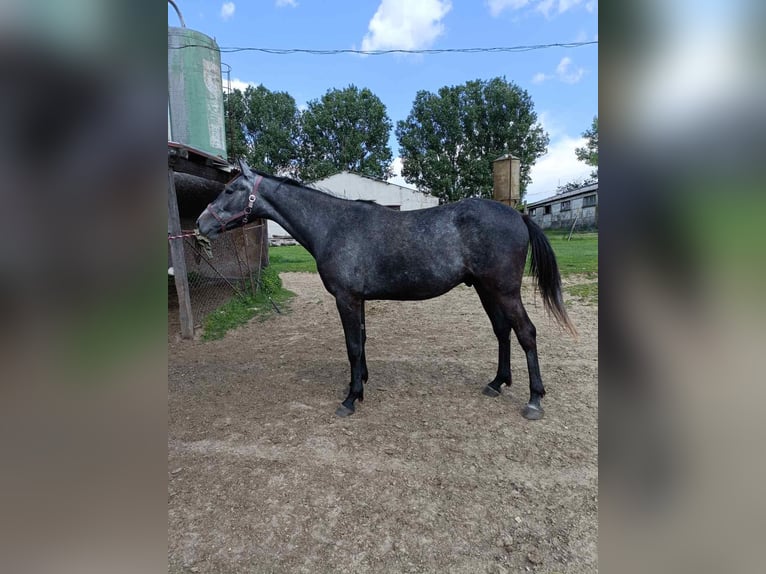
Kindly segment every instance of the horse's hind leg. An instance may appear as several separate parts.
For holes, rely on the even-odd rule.
[[[479,285],[475,286],[485,310],[491,321],[498,343],[498,364],[496,378],[481,391],[487,396],[496,397],[501,394],[501,388],[503,384],[510,386],[512,382],[510,363],[510,336],[511,326],[497,296]]]
[[[523,410],[523,416],[528,419],[535,420],[542,418],[544,413],[540,401],[546,393],[541,378],[536,343],[536,328],[529,318],[519,296],[504,301],[504,309],[522,348],[526,356],[529,376],[530,398],[528,403]]]
[[[361,328],[362,348],[361,363],[362,361],[361,373],[362,383],[367,383],[369,375],[366,360],[366,343],[367,335],[366,337],[365,314],[365,303],[363,299],[361,302]]]

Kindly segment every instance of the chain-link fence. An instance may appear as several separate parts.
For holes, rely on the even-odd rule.
[[[235,296],[241,296],[254,293],[258,285],[261,267],[268,261],[268,245],[265,221],[257,221],[250,225],[226,232],[211,240],[210,244],[212,257],[196,244],[194,237],[183,237],[183,241],[193,318],[195,328],[202,325],[206,316]],[[174,279],[170,276],[168,284],[169,329],[173,330],[180,323],[178,318],[179,308]]]

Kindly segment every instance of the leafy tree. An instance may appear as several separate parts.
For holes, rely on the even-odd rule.
[[[297,144],[299,132],[299,114],[294,98],[285,92],[273,92],[260,85],[256,87],[248,86],[244,92],[236,90],[226,97],[227,113],[227,145],[229,157],[233,159],[244,159],[254,168],[273,173],[294,173],[298,153]]]
[[[231,163],[239,159],[247,159],[249,164],[248,148],[244,128],[245,117],[247,114],[243,92],[235,88],[231,93],[224,93],[225,123],[226,143],[228,158]]]
[[[408,118],[397,123],[396,133],[403,162],[402,174],[407,182],[426,189],[446,203],[473,196],[491,198],[493,186],[492,161],[509,152],[520,159],[520,189],[522,200],[530,180],[530,169],[537,159],[546,152],[549,138],[538,123],[532,100],[528,93],[513,83],[498,77],[488,81],[476,80],[457,86],[444,86],[435,94],[425,91],[418,91]]]
[[[368,89],[351,85],[343,90],[331,89],[319,99],[310,101],[300,118],[301,132],[300,155],[298,169],[301,179],[309,181],[323,178],[339,171],[346,170],[377,178],[385,179],[391,175],[392,152],[388,145],[388,141],[392,123],[381,100]]]
[[[584,148],[576,148],[575,152],[577,159],[584,162],[588,165],[596,167],[591,173],[591,177],[598,178],[598,117],[595,115],[590,129],[582,133],[582,137],[584,137],[588,140]]]

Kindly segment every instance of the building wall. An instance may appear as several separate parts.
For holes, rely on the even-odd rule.
[[[535,211],[531,216],[534,221],[544,229],[549,228],[556,228],[571,227],[576,218],[578,227],[598,227],[598,193],[595,192],[595,200],[596,204],[592,206],[583,207],[584,198],[594,194],[589,194],[582,196],[567,199],[555,200],[548,204],[550,207],[550,214],[545,214],[545,205],[539,205],[533,208]],[[570,201],[570,210],[562,210],[562,202]]]
[[[438,205],[438,198],[405,187],[368,178],[347,172],[343,172],[315,182],[312,186],[342,198],[353,200],[361,199],[374,201],[380,205],[397,208],[403,211],[432,207]],[[268,221],[269,238],[290,235],[284,229],[273,221]]]

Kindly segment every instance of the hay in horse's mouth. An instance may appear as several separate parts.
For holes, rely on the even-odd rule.
[[[213,259],[212,246],[210,239],[206,235],[202,234],[199,228],[195,228],[194,233],[195,242],[197,247],[200,253],[204,253],[208,259]]]

